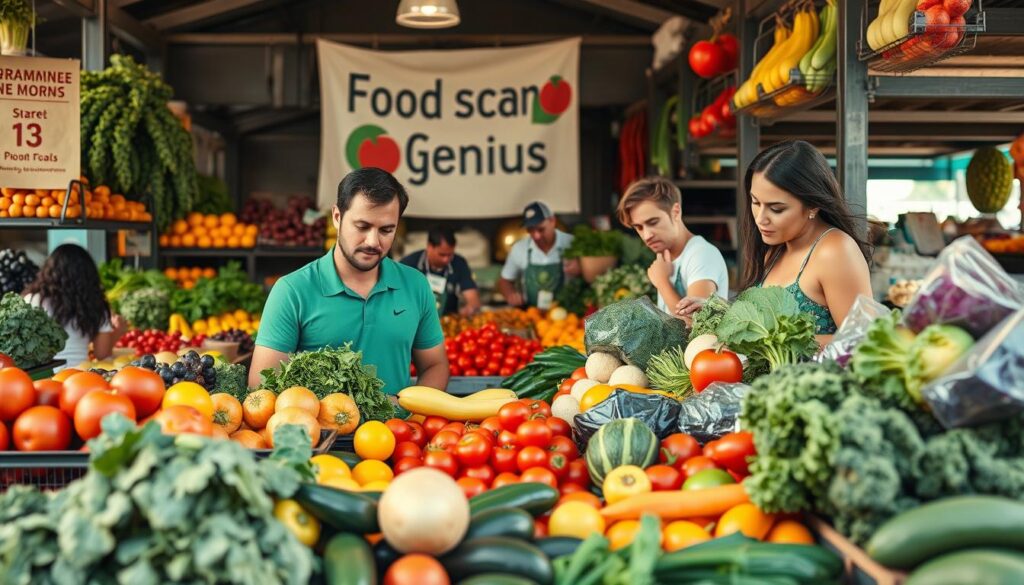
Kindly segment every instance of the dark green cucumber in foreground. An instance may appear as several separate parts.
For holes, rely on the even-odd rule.
[[[377,570],[371,549],[365,539],[359,535],[342,533],[335,536],[328,542],[323,555],[325,576],[327,585],[377,585]]]
[[[534,518],[527,512],[518,508],[493,508],[495,509],[484,510],[472,516],[464,540],[469,540],[480,537],[493,536],[502,536],[527,540],[532,539],[535,529]]]
[[[452,580],[457,581],[484,574],[495,573],[515,575],[529,579],[543,585],[550,585],[553,580],[553,569],[549,559],[540,549],[519,539],[504,537],[483,537],[464,542],[451,552],[439,559]]]
[[[380,532],[377,518],[377,505],[375,501],[361,494],[314,484],[306,483],[301,485],[293,498],[301,505],[323,523],[340,531],[362,535]]]
[[[551,510],[557,502],[559,497],[559,491],[542,483],[520,483],[503,486],[473,497],[469,500],[471,514],[475,515],[483,511],[498,508],[519,508],[535,516],[539,516]]]
[[[579,538],[555,536],[557,537],[547,537],[536,540],[534,544],[551,559],[553,559],[574,554],[582,542]]]
[[[1018,585],[1024,581],[1024,554],[1019,551],[992,549],[973,549],[947,554],[927,562],[914,571],[906,582],[907,585]]]

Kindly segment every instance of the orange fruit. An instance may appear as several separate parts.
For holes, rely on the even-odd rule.
[[[0,208],[5,210],[10,207],[13,202],[11,198],[6,196],[2,196],[4,197],[0,197]]]
[[[168,247],[170,244],[170,235],[164,234],[159,236],[158,243],[161,247]]]
[[[188,214],[186,221],[188,225],[194,227],[203,225],[203,215],[197,212],[192,212]]]
[[[49,217],[49,207],[41,206],[36,208],[36,218],[45,218]],[[58,210],[58,217],[59,215],[59,208]]]
[[[0,209],[0,218],[6,218],[10,217],[9,213],[6,209],[2,209],[1,211]]]
[[[246,230],[245,234],[248,236],[252,236],[255,239],[259,232],[258,226],[250,224],[246,226]]]
[[[12,199],[13,204],[23,206],[26,198],[24,194],[18,193],[13,196]]]
[[[212,239],[212,246],[215,248],[226,248],[226,240],[219,236]]]
[[[188,231],[189,225],[186,221],[182,220],[176,220],[172,226],[172,232],[175,234],[183,234]]]
[[[48,207],[56,203],[55,199],[49,196],[48,196],[41,198],[41,202],[40,205]]]
[[[229,227],[233,226],[237,223],[237,219],[234,214],[229,212],[230,213],[225,213],[220,216],[220,221],[221,225]]]
[[[206,278],[211,279],[215,278],[217,274],[215,269],[211,267],[207,267],[202,270],[202,277]]]
[[[96,186],[93,192],[95,196],[102,198],[106,198],[110,196],[110,191],[109,187],[104,185]]]
[[[232,236],[227,239],[227,247],[232,248],[238,248],[241,243],[241,239],[237,236]]]
[[[23,206],[22,211],[23,216],[27,218],[31,218],[36,216],[36,207],[31,205],[27,204]]]
[[[17,218],[22,217],[23,206],[17,203],[13,203],[8,209],[9,216],[12,218]]]
[[[810,531],[801,523],[794,520],[782,520],[777,523],[769,532],[765,539],[768,542],[779,543],[802,544],[814,544],[815,540]]]
[[[25,197],[25,205],[35,207],[40,204],[40,197],[34,194],[30,194]]]
[[[232,235],[240,237],[245,236],[247,227],[243,224],[235,224],[232,228]]]
[[[700,542],[711,540],[711,535],[701,526],[693,522],[685,521],[676,521],[670,523],[663,528],[662,537],[663,546],[666,551],[671,552],[679,550]]]
[[[49,217],[54,218],[59,218],[61,213],[62,207],[56,204],[54,204],[49,207]]]
[[[715,527],[715,537],[721,537],[741,531],[745,536],[760,540],[766,537],[774,522],[775,517],[760,510],[753,504],[748,503],[735,506],[722,515]]]
[[[170,247],[182,247],[182,236],[176,235],[172,235],[169,243]]]
[[[178,270],[174,267],[169,267],[164,270],[164,275],[173,280],[177,280],[178,276]]]
[[[246,248],[251,248],[255,247],[256,241],[255,236],[250,236],[248,234],[241,239],[241,247]]]
[[[203,235],[198,238],[197,245],[201,248],[210,248],[212,245],[212,241],[210,237]]]
[[[218,216],[213,215],[209,215],[204,217],[203,222],[203,226],[209,229],[212,229],[217,227],[219,223],[219,219]]]

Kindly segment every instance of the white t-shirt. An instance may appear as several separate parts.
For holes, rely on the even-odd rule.
[[[724,299],[728,299],[728,273],[725,261],[721,253],[716,247],[700,236],[693,236],[687,243],[682,252],[673,262],[673,270],[670,276],[670,281],[681,296],[686,296],[686,291],[691,284],[704,280],[712,280],[717,286],[716,294]],[[664,311],[671,312],[659,293],[658,298],[658,307]]]
[[[66,360],[66,365],[55,369],[55,371],[71,368],[88,359],[89,344],[93,341],[72,325],[68,325],[63,327],[68,335],[64,348],[54,358]],[[41,302],[39,294],[31,294],[25,299],[29,304],[45,311],[52,317],[53,313],[49,302]],[[101,325],[99,332],[106,333],[114,331],[111,324],[108,320]]]
[[[555,243],[547,254],[543,252],[530,237],[523,238],[514,243],[510,250],[501,272],[501,277],[510,281],[517,281],[524,273],[528,264],[539,265],[561,263],[564,250],[569,247],[574,238],[571,234],[556,230]]]

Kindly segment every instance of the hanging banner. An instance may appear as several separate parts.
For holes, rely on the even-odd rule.
[[[407,215],[419,217],[480,218],[519,215],[529,201],[543,200],[556,212],[579,211],[579,148],[578,73],[580,38],[524,47],[441,51],[384,52],[361,49],[320,40],[318,44],[322,113],[322,135],[318,204],[326,210],[336,203],[338,183],[353,169],[372,166],[392,172],[411,194]]]
[[[80,64],[77,60],[0,56],[0,186],[23,189],[66,189],[70,181],[80,177]]]

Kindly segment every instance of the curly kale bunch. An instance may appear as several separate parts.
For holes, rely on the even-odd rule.
[[[167,330],[168,324],[171,312],[170,303],[170,297],[165,290],[154,287],[146,287],[128,294],[121,303],[120,310],[121,314],[133,327],[143,330],[154,329]]]
[[[0,351],[13,359],[18,368],[29,368],[49,362],[63,348],[68,337],[67,332],[41,308],[34,307],[27,302],[17,293],[10,292],[4,295],[0,303]]]

